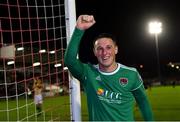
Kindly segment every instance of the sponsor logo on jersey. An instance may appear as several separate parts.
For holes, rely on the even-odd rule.
[[[122,94],[118,92],[108,91],[110,90],[105,90],[101,88],[98,88],[97,91],[96,91],[99,98],[99,100],[106,101],[104,102],[112,103],[121,104],[122,100],[121,102],[121,96]]]
[[[104,94],[104,90],[100,88],[97,90],[97,94],[99,95],[103,95]]]
[[[119,81],[120,85],[124,87],[128,84],[128,79],[126,78],[120,78]]]

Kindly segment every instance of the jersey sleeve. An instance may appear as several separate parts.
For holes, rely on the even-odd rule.
[[[132,92],[139,107],[143,117],[145,121],[153,121],[153,115],[150,105],[150,103],[149,103],[147,95],[146,95],[144,87],[141,86],[141,87],[137,89]]]
[[[84,71],[84,65],[77,57],[79,51],[79,47],[81,39],[84,33],[84,31],[77,28],[76,27],[71,38],[68,46],[65,52],[64,61],[65,65],[66,65],[73,76],[78,79],[80,80],[84,77],[82,75]]]
[[[137,70],[135,70],[133,87],[132,91],[131,91],[140,109],[142,114],[145,121],[153,121],[153,116],[151,108],[149,103],[148,98],[146,94],[145,89],[143,83],[143,81],[140,75]]]

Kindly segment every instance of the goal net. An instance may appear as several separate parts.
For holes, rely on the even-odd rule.
[[[64,53],[67,43],[67,33],[66,20],[65,11],[66,13],[65,4],[65,0],[0,0],[0,8],[1,12],[0,17],[0,121],[47,121],[54,120],[58,121],[61,120],[65,121],[71,120],[70,106],[69,95],[69,77],[67,69],[64,65],[63,61]],[[34,103],[34,96],[33,83],[35,77],[39,77],[41,81],[42,79],[44,85],[42,94],[43,98],[42,110],[40,116],[38,116],[38,112]]]

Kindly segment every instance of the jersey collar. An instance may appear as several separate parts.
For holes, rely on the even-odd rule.
[[[105,75],[112,75],[118,72],[120,68],[121,64],[119,63],[117,63],[117,68],[112,72],[104,72],[99,69],[99,65],[96,65],[97,70],[102,74]]]

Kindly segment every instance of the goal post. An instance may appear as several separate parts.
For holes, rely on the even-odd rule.
[[[80,88],[80,84],[78,80],[71,76],[70,72],[69,74],[69,81],[70,97],[70,101],[71,109],[70,107],[71,113],[71,120],[76,121],[81,121],[81,101]],[[75,4],[75,0],[65,0],[65,8],[66,24],[66,28],[67,40],[67,44],[68,46],[69,42],[74,30],[76,22],[76,13]]]

